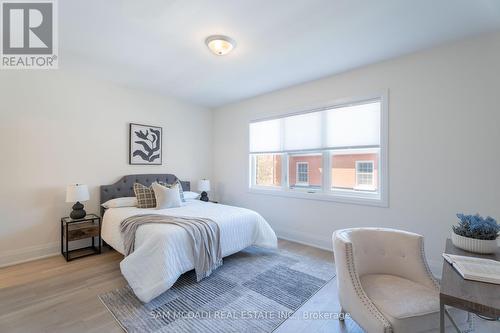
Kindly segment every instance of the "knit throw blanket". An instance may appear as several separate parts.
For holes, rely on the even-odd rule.
[[[222,264],[222,259],[220,243],[220,230],[218,225],[211,219],[195,217],[186,217],[170,216],[155,214],[143,214],[129,217],[122,221],[120,227],[121,232],[124,243],[125,255],[127,256],[134,251],[135,237],[136,231],[141,225],[153,223],[160,223],[173,224],[182,228],[188,233],[194,256],[195,270],[198,282],[209,275]]]

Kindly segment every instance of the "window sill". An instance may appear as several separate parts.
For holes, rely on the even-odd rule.
[[[388,201],[382,199],[379,194],[360,194],[358,193],[354,194],[346,191],[346,193],[338,193],[332,194],[321,192],[310,192],[291,190],[284,190],[276,188],[257,188],[253,187],[248,189],[248,192],[254,194],[258,194],[301,199],[336,202],[341,203],[382,207],[388,207]]]

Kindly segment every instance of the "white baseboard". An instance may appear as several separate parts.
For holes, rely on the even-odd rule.
[[[314,236],[310,234],[294,231],[289,230],[285,231],[281,229],[274,229],[278,237],[279,238],[290,241],[309,246],[321,249],[328,251],[333,252],[333,247],[331,237],[328,237],[327,239]]]
[[[53,256],[60,254],[60,243],[50,243],[48,244],[28,247],[14,250],[6,251],[0,254],[0,267],[4,267],[35,260]]]

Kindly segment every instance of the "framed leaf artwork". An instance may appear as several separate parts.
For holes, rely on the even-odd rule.
[[[138,124],[131,123],[129,133],[129,164],[134,165],[162,165],[162,129],[161,127]]]

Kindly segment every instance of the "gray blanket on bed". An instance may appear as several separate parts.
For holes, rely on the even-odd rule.
[[[170,216],[155,214],[144,214],[142,215],[137,215],[127,218],[121,222],[120,227],[121,232],[124,242],[125,255],[127,256],[134,251],[134,247],[136,230],[142,225],[153,223],[163,223],[176,225],[182,228],[188,233],[194,257],[195,270],[198,281],[208,276],[217,268],[222,264],[222,259],[220,243],[220,230],[218,225],[211,219],[195,217],[184,217]]]

